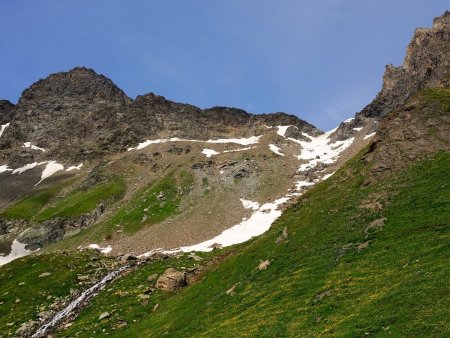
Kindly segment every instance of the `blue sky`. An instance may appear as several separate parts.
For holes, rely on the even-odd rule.
[[[142,1],[100,0],[0,0],[0,97],[15,102],[26,87],[51,73],[70,69],[80,65],[92,68],[110,78],[131,97],[150,92],[154,92],[174,101],[190,103],[204,108],[218,105],[238,107],[254,113],[266,113],[282,111],[294,114],[324,129],[331,129],[341,121],[353,115],[371,101],[381,87],[381,79],[386,63],[401,64],[415,27],[430,27],[434,17],[442,14],[448,6],[444,0],[382,0],[372,1],[350,0],[155,0]]]

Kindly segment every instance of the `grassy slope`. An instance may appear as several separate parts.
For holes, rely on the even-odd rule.
[[[126,186],[123,180],[119,179],[115,179],[111,181],[97,185],[86,191],[82,191],[74,190],[58,200],[57,196],[64,187],[68,185],[71,181],[38,192],[18,202],[7,209],[1,215],[8,219],[25,219],[40,222],[51,218],[60,217],[75,217],[93,210],[101,202],[114,202],[121,198],[125,192]]]
[[[114,202],[120,199],[123,195],[127,186],[122,179],[116,179],[115,180],[100,184],[87,191],[73,191],[66,197],[56,202],[56,204],[41,211],[34,219],[37,221],[41,221],[56,217],[75,217],[91,211],[96,208],[99,203],[104,202]]]
[[[65,297],[70,294],[70,290],[78,288],[77,274],[90,275],[97,273],[101,276],[106,273],[101,262],[110,260],[101,258],[93,264],[91,258],[98,255],[93,252],[67,255],[55,254],[48,255],[32,256],[20,259],[0,268],[0,338],[4,335],[11,337],[21,324],[31,319],[36,320],[38,312],[45,311],[58,297]],[[52,274],[44,277],[38,277],[47,272]]]
[[[215,269],[209,272],[202,281],[172,296],[157,293],[149,299],[147,312],[134,309],[125,298],[112,298],[109,293],[101,293],[92,305],[85,309],[72,327],[61,335],[72,335],[80,331],[82,336],[88,336],[101,325],[111,334],[119,336],[273,336],[329,336],[338,337],[375,335],[382,336],[399,336],[442,337],[449,333],[447,320],[450,316],[448,293],[449,260],[450,154],[440,153],[421,162],[396,175],[373,186],[363,187],[364,166],[357,156],[330,179],[319,184],[308,193],[300,204],[286,212],[269,232],[249,243],[233,248],[234,254]],[[99,309],[108,308],[129,309],[123,316],[130,322],[126,327],[113,329],[120,315],[98,324]],[[383,210],[374,212],[359,206],[376,193],[385,199]],[[124,278],[121,285],[132,292],[145,282],[144,276],[138,278],[135,272]],[[381,217],[388,218],[383,230],[366,235],[365,230],[370,222]],[[275,244],[275,240],[284,227],[288,228],[289,238],[287,243]],[[271,264],[265,272],[256,269],[260,260],[271,259]],[[234,297],[225,293],[234,283],[238,283]],[[358,245],[367,241],[370,245],[365,249],[357,250]],[[151,309],[156,302],[160,302],[160,308],[152,314]]]
[[[66,184],[67,183],[63,183],[37,192],[19,201],[1,213],[0,217],[1,216],[7,219],[24,219],[29,220],[35,216],[44,206],[57,196],[59,192],[63,189]]]

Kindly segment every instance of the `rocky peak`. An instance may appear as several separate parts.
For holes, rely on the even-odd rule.
[[[385,115],[390,111],[402,105],[415,93],[420,89],[436,87],[443,87],[449,85],[450,70],[450,12],[446,11],[443,15],[434,19],[432,28],[417,28],[411,42],[408,46],[404,62],[401,66],[396,67],[392,65],[387,65],[385,71],[383,78],[383,85],[382,89],[373,102],[366,107],[357,115],[360,119],[366,117],[373,117],[377,118]]]
[[[83,67],[77,67],[67,72],[61,72],[52,74],[45,79],[40,79],[23,92],[18,104],[19,107],[38,108],[58,99],[58,105],[63,101],[76,101],[80,100],[84,101],[89,100],[95,102],[100,102],[104,101],[110,103],[114,102],[119,103],[123,103],[129,99],[122,90],[117,87],[111,80],[102,75],[97,74],[94,70]]]

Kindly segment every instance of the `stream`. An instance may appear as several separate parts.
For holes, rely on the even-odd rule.
[[[33,334],[32,338],[44,337],[48,331],[50,329],[54,327],[63,319],[70,315],[80,304],[89,299],[104,288],[108,282],[112,281],[115,278],[122,272],[129,267],[129,265],[125,265],[109,273],[101,280],[97,283],[81,293],[82,294],[69,303],[66,307],[55,314],[52,319],[37,329],[37,331]]]

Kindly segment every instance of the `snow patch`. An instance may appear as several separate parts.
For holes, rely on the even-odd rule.
[[[46,150],[44,149],[31,144],[31,142],[24,142],[24,145],[23,143],[22,148],[31,148],[33,150],[41,150],[39,151],[45,152]]]
[[[258,202],[256,202],[249,200],[243,199],[241,198],[240,200],[245,208],[247,209],[251,209],[255,211],[259,209],[260,205]]]
[[[205,148],[202,150],[202,154],[205,154],[206,157],[209,158],[215,155],[221,154],[220,153],[212,149],[209,149]]]
[[[263,136],[261,135],[259,136],[254,136],[247,138],[223,139],[219,139],[215,140],[211,139],[207,141],[201,141],[193,140],[193,142],[197,142],[216,143],[233,143],[243,145],[249,145],[259,143],[259,139]]]
[[[355,119],[354,117],[352,118],[350,118],[344,121],[344,123],[349,123]]]
[[[356,131],[358,132],[362,130],[364,128],[362,127],[356,127],[352,129]]]
[[[112,247],[109,245],[105,247],[101,247],[97,244],[91,244],[86,248],[97,250],[104,254],[107,254],[112,251]]]
[[[0,173],[2,173],[8,171],[13,171],[13,169],[8,168],[8,165],[1,165],[0,168]]]
[[[311,186],[315,184],[314,182],[298,181],[295,184],[296,191],[297,190],[299,190],[304,187]]]
[[[5,130],[10,124],[11,123],[8,123],[1,125],[0,133],[0,137],[1,137]]]
[[[236,149],[228,150],[223,151],[223,153],[230,153],[244,151],[254,149],[257,147],[246,147],[244,148],[240,148]]]
[[[58,171],[65,169],[63,165],[58,163],[55,161],[47,161],[49,162],[42,162],[37,165],[45,164],[46,163],[46,166],[41,175],[41,179],[37,184],[36,182],[35,186],[41,183],[42,181],[51,176]]]
[[[290,126],[291,125],[284,126],[278,125],[280,126],[275,126],[278,128],[277,133],[279,135],[283,137],[285,137],[286,132],[287,130]]]
[[[323,176],[321,180],[323,181],[328,179],[329,178],[334,175],[335,172],[333,172],[328,174],[327,174]]]
[[[207,252],[212,251],[214,247],[218,245],[224,247],[242,243],[266,232],[277,218],[281,216],[282,212],[277,208],[282,204],[289,200],[289,198],[285,197],[277,200],[272,203],[267,203],[263,205],[257,210],[247,219],[236,225],[224,231],[219,235],[211,239],[195,245],[182,247],[178,250],[183,252],[200,251]]]
[[[79,170],[80,170],[83,165],[83,163],[81,163],[77,166],[71,166],[66,169],[66,171]]]
[[[376,132],[372,132],[374,133],[369,134],[364,137],[364,140],[368,139],[376,135]]]
[[[18,173],[19,175],[24,172],[28,170],[32,169],[37,166],[39,165],[37,164],[39,163],[35,162],[26,165],[20,168],[14,169],[12,172],[12,174],[14,174]]]
[[[0,254],[0,266],[1,266],[10,262],[18,258],[28,255],[34,251],[28,250],[25,248],[27,245],[19,242],[20,241],[14,240],[11,246],[11,250],[9,254],[8,255],[4,255]]]
[[[249,145],[258,143],[262,135],[258,136],[254,136],[247,138],[220,139],[215,139],[217,140],[211,139],[206,141],[202,140],[194,140],[175,138],[166,139],[148,140],[144,142],[139,143],[137,147],[131,147],[127,149],[129,151],[142,149],[152,144],[158,144],[170,142],[191,142],[204,143],[221,144],[232,143],[244,145]]]
[[[281,152],[281,148],[280,148],[273,144],[269,144],[269,147],[271,151],[280,156],[284,156],[286,155]]]

